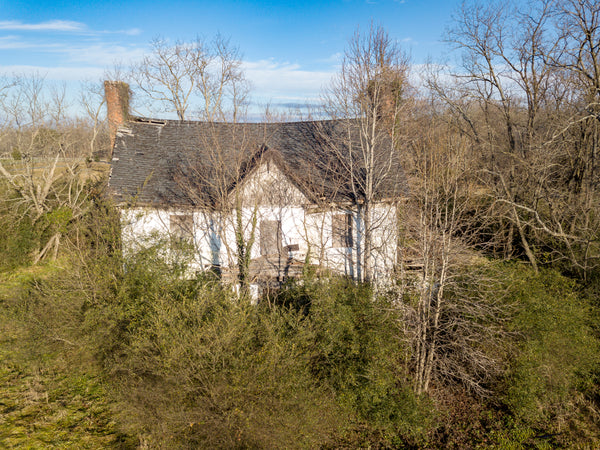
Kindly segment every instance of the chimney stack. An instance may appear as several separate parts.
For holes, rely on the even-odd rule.
[[[129,112],[129,103],[130,91],[129,86],[127,83],[119,81],[105,81],[104,84],[106,104],[107,104],[107,116],[108,120],[111,146],[111,155],[114,149],[116,134],[118,127],[124,124],[128,120]]]

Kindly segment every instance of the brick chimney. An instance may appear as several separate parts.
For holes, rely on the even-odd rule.
[[[106,104],[107,104],[107,116],[108,120],[111,146],[111,155],[113,151],[115,143],[117,129],[128,120],[129,112],[129,105],[130,91],[129,86],[127,83],[119,81],[105,81],[104,84]]]

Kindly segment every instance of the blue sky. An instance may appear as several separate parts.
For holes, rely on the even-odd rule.
[[[367,29],[371,22],[384,27],[411,55],[413,64],[422,64],[429,55],[437,59],[447,50],[440,40],[444,30],[450,23],[452,13],[459,5],[459,0],[410,0],[260,1],[129,1],[38,1],[0,0],[0,73],[26,73],[35,71],[50,80],[64,80],[71,85],[82,80],[98,81],[117,62],[126,65],[140,58],[147,50],[149,41],[158,36],[172,40],[189,40],[198,36],[211,39],[218,31],[241,49],[247,75],[253,85],[253,97],[258,101],[279,104],[309,101],[317,96],[322,86],[335,72],[346,43],[357,27]]]

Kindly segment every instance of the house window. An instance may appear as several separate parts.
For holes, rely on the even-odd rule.
[[[352,229],[352,214],[345,213],[343,214],[334,214],[332,217],[332,247],[343,247],[347,248],[353,246]]]
[[[193,218],[192,214],[174,214],[170,216],[170,231],[171,237],[180,242],[191,242],[193,239]]]
[[[281,221],[273,220],[263,220],[260,224],[260,249],[261,255],[271,255],[280,253],[281,249],[282,232]]]

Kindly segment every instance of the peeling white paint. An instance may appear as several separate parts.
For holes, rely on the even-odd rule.
[[[361,228],[356,211],[351,209],[333,208],[315,210],[316,206],[281,172],[272,161],[261,164],[239,187],[246,241],[251,238],[252,220],[256,214],[255,242],[251,250],[251,259],[260,258],[260,220],[281,221],[281,245],[284,250],[284,256],[300,263],[308,262],[355,278],[361,272],[357,262],[361,249]],[[218,265],[224,270],[236,267],[235,211],[225,214],[207,210],[180,210],[172,208],[159,209],[134,207],[121,209],[122,238],[126,252],[131,252],[170,238],[170,216],[193,214],[193,228],[191,232],[191,243],[195,251],[189,265],[192,270],[202,271]],[[395,265],[397,239],[396,234],[397,227],[395,206],[381,203],[372,208],[373,238],[373,264],[375,277],[380,279],[387,278]],[[353,216],[352,237],[353,248],[333,247],[333,215],[347,212]]]

